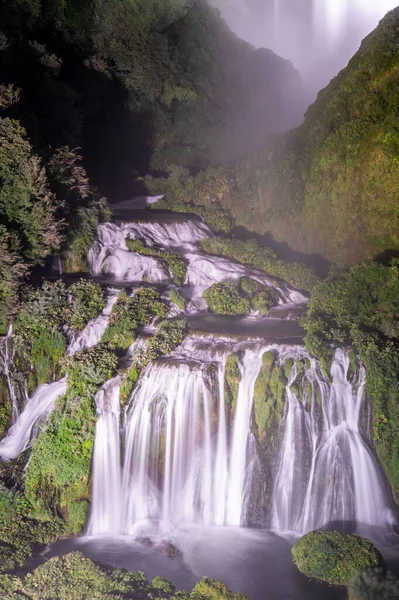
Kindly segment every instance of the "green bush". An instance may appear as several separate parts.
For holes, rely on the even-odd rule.
[[[382,563],[382,558],[379,552],[369,540],[353,535],[341,534],[335,531],[316,530],[305,535],[296,542],[291,550],[294,562],[300,571],[310,577],[338,585],[345,585],[359,572],[370,567],[379,567]]]
[[[241,296],[235,283],[226,281],[220,283],[214,284],[203,293],[203,297],[211,311],[218,314],[237,315],[248,314],[250,310],[250,303],[248,299]]]
[[[349,600],[396,600],[399,596],[399,579],[392,574],[381,569],[367,569],[355,575],[350,581],[347,587]]]
[[[208,578],[204,578],[198,583],[197,583],[192,593],[192,598],[200,598],[206,600],[249,600],[243,594],[230,592],[231,591],[226,584]]]
[[[25,496],[30,506],[30,515],[40,520],[50,520],[61,517],[66,533],[79,534],[85,525],[88,516],[90,496],[90,475],[96,423],[97,418],[94,395],[101,385],[114,376],[116,371],[116,356],[104,347],[98,346],[75,354],[65,360],[68,382],[67,393],[57,399],[47,427],[34,442],[30,459],[26,470],[25,489]]]
[[[167,313],[167,305],[161,301],[159,292],[153,287],[143,287],[136,291],[133,296],[127,296],[124,291],[119,294],[117,302],[113,307],[108,326],[102,338],[101,342],[110,348],[124,353],[131,345],[134,341],[137,329],[151,323],[154,318],[159,317],[165,317]]]
[[[97,317],[105,307],[104,293],[100,285],[90,280],[84,279],[80,279],[79,281],[71,285],[68,291],[70,298],[71,310],[70,324],[77,330],[82,330],[87,324],[91,320]]]

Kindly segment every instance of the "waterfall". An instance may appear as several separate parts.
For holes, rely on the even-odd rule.
[[[158,522],[164,532],[175,524],[220,525],[244,526],[250,522],[249,509],[254,510],[254,488],[261,489],[257,480],[263,476],[256,438],[252,431],[254,386],[262,368],[262,358],[265,352],[273,352],[280,368],[287,373],[284,416],[280,425],[281,434],[268,512],[264,525],[271,524],[275,530],[302,533],[335,522],[356,522],[358,531],[365,525],[386,526],[394,521],[383,475],[369,443],[369,432],[361,429],[365,376],[364,368],[359,365],[351,382],[348,378],[349,358],[345,351],[337,349],[331,368],[331,383],[302,346],[270,345],[211,338],[187,338],[181,347],[169,356],[150,363],[142,373],[125,413],[125,423],[120,435],[118,399],[119,379],[111,380],[96,397],[99,417],[96,433],[93,476],[93,505],[88,530],[89,535],[135,535],[143,523]],[[225,398],[225,368],[227,356],[234,352],[239,360],[239,382],[237,395],[232,406],[227,406]],[[125,452],[121,471],[121,447]]]
[[[9,370],[13,368],[15,351],[12,341],[12,326],[10,326],[7,335],[1,338],[0,339],[0,372],[4,377],[7,383],[8,388],[12,405],[12,422],[14,424],[19,414],[19,408],[18,399],[11,371]]]
[[[121,469],[120,446],[120,411],[119,392],[122,378],[118,376],[105,384],[95,396],[98,418],[96,426],[95,443],[93,458],[93,471],[92,510],[88,527],[88,535],[111,535],[120,530],[121,516]]]
[[[139,237],[148,246],[175,252],[184,258],[187,268],[186,285],[190,292],[190,302],[186,310],[190,313],[206,310],[206,304],[202,298],[203,292],[212,285],[227,279],[238,281],[241,277],[250,277],[258,282],[275,290],[279,298],[280,305],[298,305],[306,303],[306,297],[283,282],[278,281],[262,272],[224,258],[209,255],[197,248],[200,240],[212,235],[211,231],[202,223],[188,221],[183,223],[122,223],[118,225],[111,223],[106,223],[99,226],[97,239],[89,253],[89,265],[91,273],[112,275],[117,281],[128,281],[132,283],[144,281],[155,283],[170,283],[170,276],[164,270],[159,261],[152,257],[139,255],[141,254],[127,250],[126,239]]]
[[[66,393],[67,382],[65,377],[58,381],[48,384],[41,384],[31,397],[26,399],[25,407],[21,413],[16,415],[14,425],[10,428],[5,437],[0,443],[0,457],[4,460],[14,459],[29,446],[39,431],[39,426],[47,420],[53,410],[56,398]],[[106,328],[112,308],[117,299],[117,290],[110,288],[108,292],[106,305],[101,314],[90,322],[82,331],[72,337],[67,349],[67,355],[71,356],[77,352],[94,346],[98,344]],[[6,377],[13,360],[11,356],[6,357],[5,352],[9,352],[9,341],[3,338],[0,348],[0,367],[4,359],[3,373]],[[9,333],[11,337],[11,328]]]
[[[43,384],[39,386],[31,398],[28,398],[25,408],[19,416],[14,424],[9,430],[6,437],[0,443],[0,457],[4,460],[14,459],[27,448],[39,425],[48,417],[52,410],[57,397],[65,393],[67,385],[65,377],[59,381],[49,384]]]
[[[316,361],[312,359],[310,369],[306,372],[302,385],[305,392],[301,400],[293,387],[298,375],[295,363],[292,368],[286,390],[286,410],[282,425],[284,433],[278,463],[273,495],[272,526],[277,530],[303,532],[322,527],[334,522],[347,523],[356,522],[359,531],[364,526],[385,526],[394,521],[384,479],[376,457],[372,451],[368,441],[369,433],[361,428],[361,411],[365,401],[365,371],[361,364],[352,382],[348,380],[349,360],[346,352],[337,348],[331,367],[331,386],[322,374]]]

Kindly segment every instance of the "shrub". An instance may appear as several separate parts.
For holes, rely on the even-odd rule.
[[[125,292],[120,292],[117,303],[114,306],[111,313],[109,324],[102,338],[101,342],[110,348],[122,352],[126,351],[134,341],[136,332],[138,328],[150,324],[155,317],[165,317],[167,313],[167,306],[161,301],[159,292],[153,287],[146,287],[138,289],[133,296],[127,296]]]
[[[105,306],[104,293],[100,285],[90,280],[85,279],[81,279],[73,284],[68,290],[70,296],[71,312],[70,323],[76,330],[80,330],[84,328],[89,321],[97,317],[101,312]]]
[[[241,296],[235,283],[226,281],[220,283],[214,284],[203,293],[203,297],[212,312],[219,314],[236,315],[247,314],[250,310],[250,303],[248,299]]]
[[[378,567],[382,562],[382,557],[373,544],[369,540],[353,535],[341,534],[334,531],[316,530],[305,535],[296,542],[292,549],[293,560],[299,570],[307,576],[338,585],[346,585],[355,574],[369,567]]]

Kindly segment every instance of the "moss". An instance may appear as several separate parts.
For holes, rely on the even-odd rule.
[[[143,241],[139,238],[126,238],[126,245],[128,250],[157,258],[164,268],[171,276],[176,285],[183,285],[185,280],[187,270],[183,259],[178,255],[164,249],[160,250],[145,245]]]
[[[178,290],[172,289],[169,293],[169,297],[171,301],[172,302],[179,308],[184,311],[186,308],[186,301],[184,297]]]
[[[230,259],[255,268],[275,277],[280,278],[284,280],[295,288],[311,291],[316,284],[318,279],[313,269],[303,263],[297,262],[291,262],[279,260],[274,252],[269,248],[260,246],[255,240],[243,241],[231,238],[223,237],[204,238],[201,242],[202,249],[211,254],[219,256],[224,256]],[[246,286],[245,278],[243,277]]]
[[[239,363],[238,356],[234,353],[228,355],[226,359],[225,366],[225,402],[233,409],[237,400],[240,377]]]
[[[191,595],[185,592],[176,592],[175,586],[163,577],[155,577],[150,584],[142,572],[130,572],[126,570],[112,568],[93,561],[87,558],[79,552],[71,553],[53,558],[38,567],[32,572],[20,577],[4,575],[0,575],[0,592],[3,600],[15,600],[19,598],[27,600],[93,600],[150,600],[188,600],[192,599],[227,600],[247,600],[240,594],[234,594],[225,584],[205,578],[196,585]]]
[[[196,585],[192,593],[192,598],[203,598],[207,600],[248,600],[245,596],[239,593],[234,593],[230,591],[226,584],[212,580],[208,578],[204,578]]]
[[[334,531],[316,530],[307,534],[295,543],[292,549],[293,560],[301,572],[310,577],[338,585],[345,585],[359,572],[369,567],[379,567],[382,563],[382,557],[373,544],[369,540],[353,535],[345,535]]]
[[[159,317],[165,317],[167,313],[167,308],[166,304],[162,302],[159,292],[153,287],[143,287],[136,291],[134,295],[130,297],[123,291],[119,294],[117,302],[113,307],[108,325],[101,339],[101,343],[121,354],[125,353],[135,340],[136,333],[139,328],[151,323],[154,318]]]
[[[31,516],[40,520],[50,520],[61,516],[66,532],[76,534],[81,532],[86,523],[90,498],[90,478],[92,455],[97,417],[94,395],[101,385],[115,374],[116,364],[116,357],[105,348],[96,347],[76,354],[66,360],[66,366],[68,377],[67,393],[57,399],[48,426],[34,442],[30,459],[26,470],[25,497],[29,503]]]
[[[285,376],[287,380],[288,381],[290,377],[292,370],[294,366],[294,360],[292,359],[287,359],[284,363],[283,365],[283,369]]]
[[[357,357],[355,351],[351,349],[348,353],[349,362],[348,377],[348,381],[352,381],[356,373],[357,367]]]
[[[283,373],[280,367],[276,362],[276,358],[273,352],[268,352],[263,355],[263,362],[261,371],[255,383],[254,392],[254,417],[257,428],[257,435],[262,448],[266,450],[271,457],[277,446],[277,439],[279,426],[283,417],[285,402],[285,387],[286,385]]]
[[[235,283],[226,281],[220,283],[214,284],[203,293],[203,297],[212,312],[219,314],[236,315],[248,314],[250,310],[250,303],[248,299],[241,296]]]

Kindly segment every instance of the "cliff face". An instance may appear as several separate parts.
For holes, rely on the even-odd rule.
[[[307,111],[304,124],[281,139],[276,148],[268,147],[256,155],[249,156],[236,168],[235,183],[227,201],[230,211],[239,223],[255,231],[270,232],[277,238],[304,252],[316,252],[341,264],[352,264],[372,257],[384,251],[399,249],[399,205],[398,201],[399,169],[398,153],[399,147],[399,9],[395,9],[385,17],[375,31],[364,40],[359,50],[347,66],[318,96],[317,100]]]

